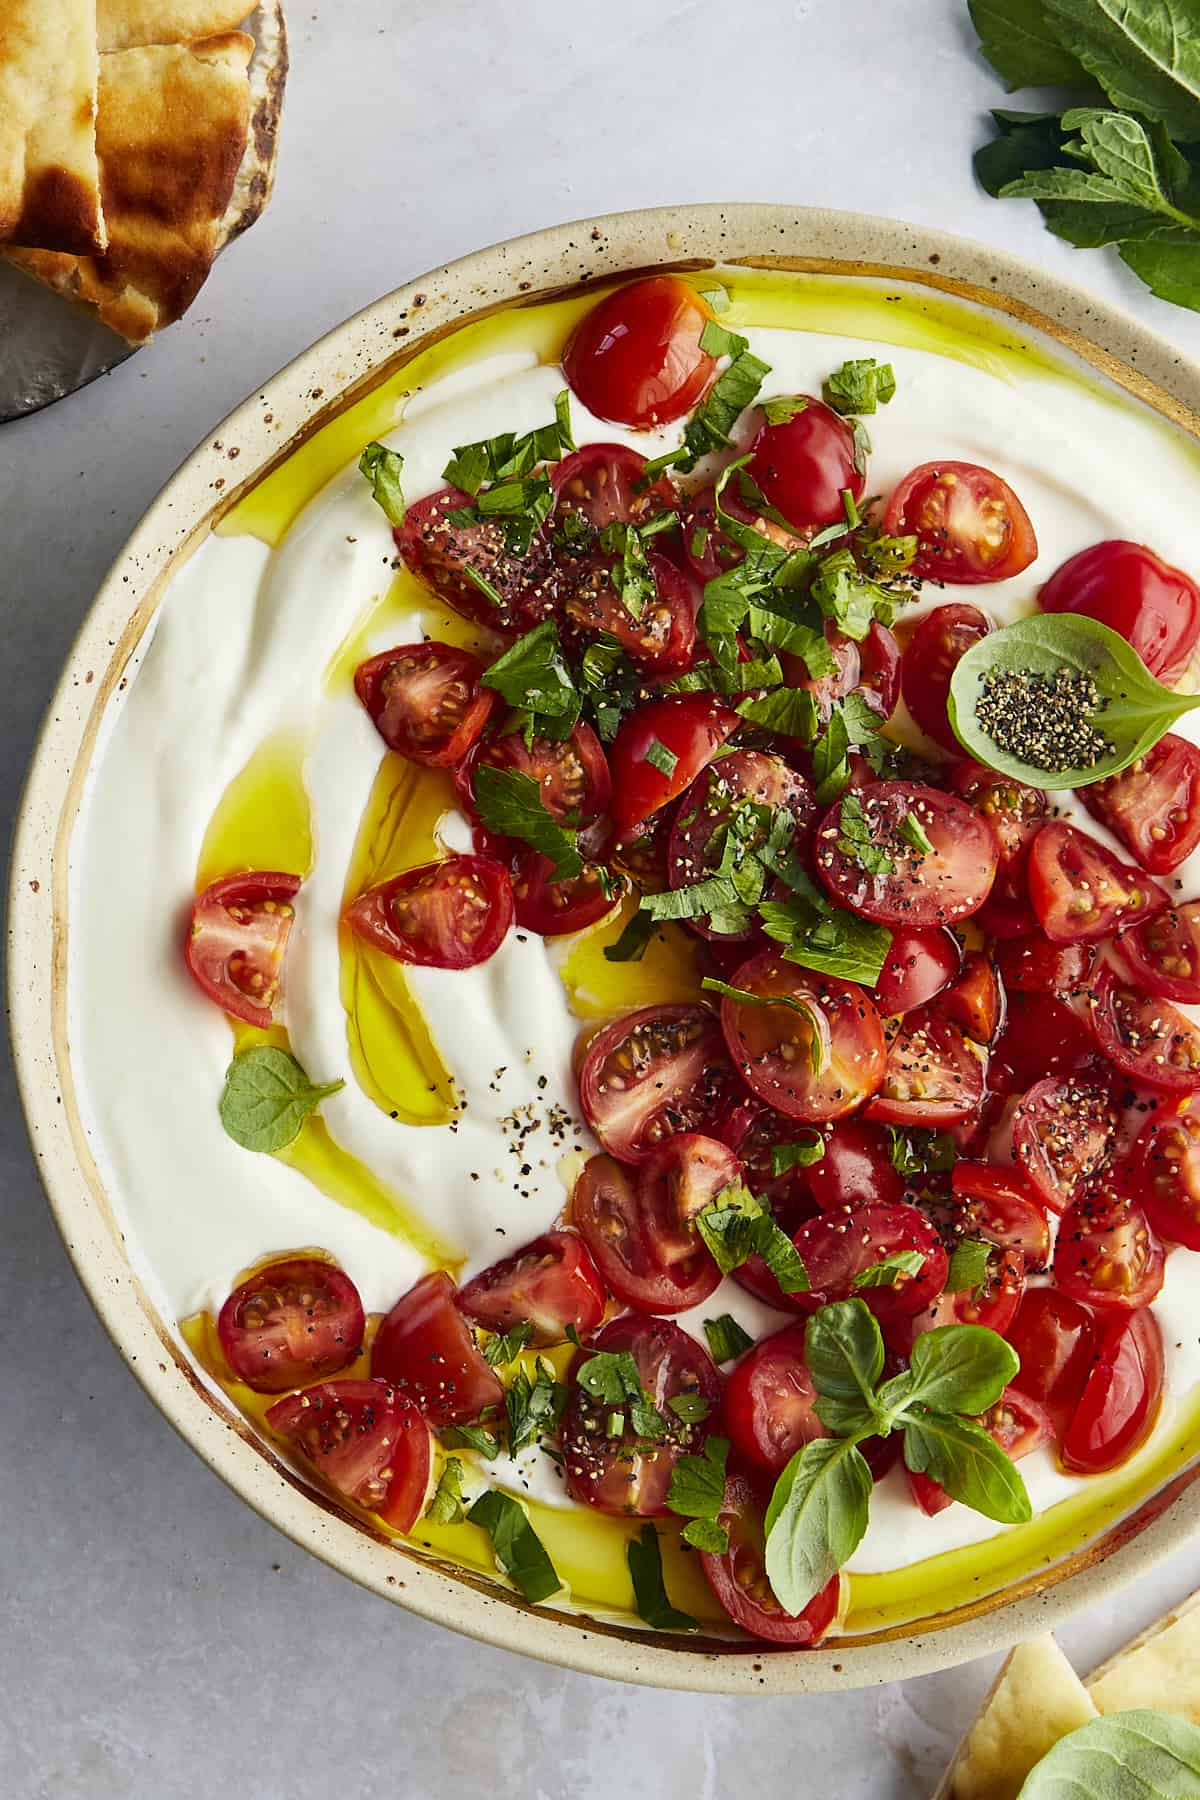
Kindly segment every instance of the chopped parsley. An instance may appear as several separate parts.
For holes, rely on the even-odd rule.
[[[490,1367],[500,1367],[512,1362],[531,1341],[533,1336],[533,1326],[527,1320],[512,1326],[507,1332],[490,1338],[483,1350],[483,1354]]]
[[[875,844],[867,817],[857,796],[848,791],[842,798],[839,813],[837,847],[840,852],[869,874],[877,876],[891,873],[896,865],[885,850]]]
[[[690,1520],[683,1531],[682,1537],[696,1548],[721,1553],[728,1548],[728,1533],[718,1522],[724,1498],[726,1464],[730,1447],[727,1439],[713,1436],[705,1441],[702,1455],[681,1455],[673,1467],[665,1504],[673,1512]]]
[[[461,1523],[466,1516],[463,1495],[464,1466],[460,1459],[452,1456],[447,1458],[435,1489],[424,1516],[432,1522],[442,1524]]]
[[[565,1386],[557,1381],[553,1367],[540,1357],[532,1378],[525,1368],[519,1368],[512,1377],[505,1395],[509,1439],[508,1446],[509,1454],[515,1457],[522,1450],[538,1442],[541,1436],[552,1433],[557,1427],[566,1398]]]
[[[762,409],[767,423],[773,426],[787,423],[804,411],[809,405],[808,396],[798,395],[792,396],[784,395],[771,398],[762,402]]]
[[[997,1248],[993,1243],[980,1239],[963,1239],[955,1247],[950,1257],[945,1291],[952,1293],[960,1292],[979,1293],[986,1287],[992,1259]]]
[[[463,1424],[447,1428],[440,1434],[442,1445],[452,1448],[463,1447],[471,1449],[491,1461],[499,1454],[499,1440],[493,1432],[482,1425]]]
[[[666,1592],[659,1539],[654,1523],[646,1522],[638,1537],[630,1539],[627,1548],[627,1562],[634,1590],[635,1606],[639,1617],[654,1630],[699,1630],[698,1623],[694,1618],[671,1605]]]
[[[403,467],[403,456],[374,441],[365,446],[358,464],[359,471],[371,484],[373,498],[379,504],[390,524],[397,527],[403,524],[406,514],[406,510],[400,479]]]
[[[793,1169],[813,1166],[825,1156],[826,1139],[820,1131],[814,1128],[795,1141],[773,1145],[771,1155],[773,1177],[779,1177]]]
[[[889,403],[896,393],[896,382],[892,364],[879,364],[874,357],[848,360],[827,378],[823,386],[823,396],[827,404],[842,415],[873,414],[879,405]]]
[[[509,727],[556,740],[567,738],[579,719],[583,701],[561,650],[558,629],[553,620],[547,620],[517,640],[488,667],[480,681],[500,693],[517,715]]]
[[[553,866],[553,879],[566,879],[581,874],[584,863],[576,846],[574,835],[557,822],[546,808],[538,782],[521,771],[497,768],[481,762],[474,770],[472,782],[475,801],[484,826],[500,835],[518,838],[546,856]]]
[[[656,922],[650,913],[639,908],[629,918],[615,942],[604,946],[603,954],[606,960],[612,962],[640,961],[644,956],[649,943],[656,929]]]
[[[566,453],[575,449],[570,423],[568,391],[564,390],[556,397],[554,421],[529,433],[518,435],[508,432],[455,449],[442,474],[443,480],[473,498],[488,484],[508,484],[520,482],[532,472],[538,464],[557,461]]]
[[[759,1254],[784,1293],[809,1292],[807,1271],[790,1238],[777,1224],[759,1200],[743,1184],[732,1184],[721,1191],[695,1218],[695,1227],[723,1275],[727,1275],[754,1255]]]
[[[476,1501],[467,1514],[469,1521],[489,1533],[498,1565],[528,1601],[535,1604],[560,1591],[562,1584],[545,1549],[519,1502],[496,1490],[488,1490]]]
[[[655,738],[651,740],[644,753],[644,760],[668,779],[673,775],[678,763],[678,756]]]
[[[906,1130],[890,1125],[890,1159],[897,1172],[907,1177],[951,1170],[958,1158],[957,1147],[953,1136],[948,1132],[914,1129]]]
[[[721,1364],[736,1359],[752,1346],[754,1340],[730,1314],[726,1313],[714,1319],[705,1319],[703,1328],[714,1363]]]

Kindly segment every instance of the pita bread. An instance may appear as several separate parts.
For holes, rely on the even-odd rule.
[[[109,51],[160,44],[181,43],[228,32],[238,26],[254,8],[254,0],[96,0],[96,20],[100,51]]]
[[[1105,1714],[1144,1707],[1178,1713],[1200,1725],[1200,1593],[1128,1644],[1089,1678],[1087,1689],[1099,1713]]]
[[[1048,1634],[1017,1646],[1005,1662],[973,1725],[964,1738],[935,1800],[1015,1800],[1031,1769],[1061,1737],[1096,1716],[1096,1707],[1054,1638]]]
[[[93,308],[105,323],[136,344],[182,315],[208,275],[247,143],[250,106],[247,67],[255,44],[251,37],[228,32],[187,45],[153,46],[108,53],[101,56],[97,141],[109,248],[103,257],[64,258],[33,249],[9,252],[13,261],[61,293]]]
[[[95,0],[0,0],[0,242],[32,244],[59,251],[82,253],[103,250],[106,244],[95,136],[97,101],[97,52]]]

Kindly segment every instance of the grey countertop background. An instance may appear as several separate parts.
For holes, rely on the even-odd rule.
[[[276,197],[264,220],[222,260],[189,319],[107,378],[38,417],[0,429],[0,821],[6,838],[38,726],[69,644],[106,567],[169,472],[248,390],[341,319],[398,283],[477,246],[562,219],[673,201],[756,199],[833,205],[924,221],[1011,248],[1125,306],[1198,355],[1200,318],[1153,301],[1108,253],[1075,253],[1045,233],[1033,206],[989,201],[973,184],[969,156],[1000,89],[978,57],[962,0],[509,0],[291,0],[292,68]],[[239,1502],[177,1439],[120,1363],[75,1282],[35,1178],[8,1066],[0,1072],[0,1786],[6,1800],[182,1800],[234,1791],[267,1800],[382,1793],[445,1800],[477,1789],[498,1800],[717,1800],[735,1792],[917,1800],[935,1787],[949,1747],[991,1676],[989,1663],[844,1697],[733,1701],[637,1690],[575,1676],[468,1643],[369,1596],[292,1546]],[[1063,1630],[1064,1645],[1085,1668],[1200,1582],[1200,1543]]]

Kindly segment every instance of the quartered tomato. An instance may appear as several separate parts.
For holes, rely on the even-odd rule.
[[[1096,946],[1089,943],[1054,944],[1038,931],[1016,937],[994,947],[994,962],[1005,988],[1014,992],[1067,995],[1088,986],[1098,954]]]
[[[635,617],[614,587],[610,572],[612,559],[594,559],[582,578],[577,572],[566,584],[563,607],[570,621],[588,634],[613,639],[644,670],[663,677],[688,669],[694,656],[697,598],[687,577],[672,560],[652,549],[646,559],[654,591],[645,597]]]
[[[961,747],[948,718],[948,698],[952,676],[962,655],[991,631],[991,622],[979,608],[965,603],[950,603],[936,608],[919,621],[903,653],[901,664],[901,688],[906,705],[917,726],[944,749],[959,755]]]
[[[899,926],[892,934],[890,946],[872,993],[877,1009],[885,1017],[910,1011],[930,1000],[950,983],[958,973],[962,959],[961,949],[953,934],[941,927],[907,929]]]
[[[748,1477],[734,1473],[727,1480],[719,1521],[728,1534],[728,1548],[723,1552],[701,1552],[701,1566],[716,1599],[730,1618],[746,1632],[765,1641],[800,1648],[814,1648],[837,1620],[842,1604],[842,1576],[836,1573],[799,1615],[785,1613],[775,1598],[766,1575],[763,1519],[767,1497],[756,1492]]]
[[[956,1237],[982,1237],[1000,1246],[1020,1251],[1029,1274],[1044,1272],[1050,1260],[1050,1229],[1045,1207],[1018,1169],[960,1159],[952,1173],[952,1195],[959,1208],[954,1224]]]
[[[810,1440],[830,1435],[814,1411],[817,1394],[805,1361],[805,1325],[799,1323],[762,1338],[743,1356],[725,1383],[724,1421],[735,1451],[752,1466],[774,1476],[780,1473],[795,1452]]]
[[[962,1031],[972,1042],[986,1046],[992,1043],[1004,1019],[1005,1000],[993,960],[982,951],[972,951],[965,957],[960,975],[937,997],[934,1010]]]
[[[346,910],[344,920],[365,942],[401,962],[459,970],[486,961],[501,944],[514,920],[514,902],[509,870],[492,858],[457,854],[444,860],[414,868],[360,895]]]
[[[1129,1312],[1149,1304],[1162,1288],[1165,1256],[1142,1208],[1110,1179],[1100,1179],[1074,1201],[1062,1217],[1054,1253],[1053,1272],[1057,1287],[1086,1305]]]
[[[762,424],[751,443],[751,459],[746,471],[766,499],[797,531],[828,526],[846,517],[843,493],[848,490],[855,502],[861,499],[866,485],[865,468],[860,468],[853,428],[823,401],[807,396],[797,396],[804,406],[783,424]]]
[[[608,1155],[590,1157],[575,1186],[571,1202],[571,1220],[590,1248],[607,1289],[621,1302],[649,1314],[679,1313],[706,1300],[720,1282],[720,1270],[694,1228],[695,1218],[724,1188],[742,1179],[742,1163],[724,1144],[700,1134],[682,1133],[658,1147],[634,1173]]]
[[[697,1004],[648,1006],[620,1017],[600,1031],[587,1046],[579,1072],[580,1102],[589,1125],[604,1148],[621,1161],[639,1163],[675,1133],[696,1131],[715,1118],[734,1081],[716,1014]]]
[[[1082,787],[1079,794],[1089,812],[1115,834],[1142,867],[1156,875],[1168,874],[1186,860],[1200,844],[1200,749],[1188,740],[1170,732],[1127,768],[1108,779]]]
[[[622,899],[623,887],[614,892],[612,884],[604,879],[602,865],[587,862],[579,876],[554,879],[554,863],[530,848],[514,859],[512,875],[516,925],[545,937],[580,931],[604,918]]]
[[[543,1236],[475,1276],[459,1290],[456,1301],[461,1311],[493,1332],[503,1333],[524,1322],[533,1325],[533,1343],[543,1346],[566,1342],[569,1327],[579,1334],[591,1333],[603,1319],[607,1297],[597,1269],[582,1238],[570,1231],[556,1230]]]
[[[613,781],[612,818],[617,831],[626,834],[682,793],[713,758],[741,722],[735,711],[714,696],[697,693],[669,696],[643,704],[622,722],[609,754]]]
[[[912,570],[924,579],[957,585],[1001,581],[1022,573],[1037,557],[1037,541],[1032,523],[1013,489],[993,471],[972,463],[946,461],[919,465],[900,482],[888,502],[882,527],[889,536],[917,535],[919,548]]]
[[[1155,1315],[1146,1307],[1108,1321],[1100,1338],[1094,1363],[1062,1442],[1062,1458],[1066,1467],[1086,1474],[1100,1473],[1124,1462],[1147,1438],[1157,1418],[1162,1396],[1164,1357],[1161,1331]]]
[[[1064,563],[1041,588],[1038,604],[1043,611],[1084,613],[1113,629],[1131,645],[1154,676],[1171,686],[1183,675],[1200,634],[1200,587],[1180,570],[1171,567],[1148,548],[1123,540],[1109,540],[1089,547]]]
[[[1008,1387],[1000,1398],[978,1421],[1011,1460],[1016,1461],[1042,1445],[1053,1441],[1055,1434],[1054,1422],[1045,1408],[1013,1387]],[[911,1470],[906,1470],[912,1496],[924,1513],[933,1516],[952,1503],[952,1496],[928,1476]]]
[[[460,763],[480,736],[499,697],[494,689],[479,685],[485,666],[478,658],[461,649],[432,640],[393,648],[360,664],[353,677],[356,692],[387,746],[410,760],[427,767],[450,767]]]
[[[987,1079],[992,1090],[1010,1094],[1022,1093],[1048,1075],[1062,1080],[1095,1068],[1098,1063],[1095,1040],[1084,1021],[1067,1004],[1048,993],[1016,991],[1008,995],[1004,1026],[990,1053]]]
[[[282,872],[249,871],[219,879],[202,892],[193,903],[184,951],[187,968],[202,991],[225,1011],[262,1030],[270,1026],[278,996],[282,966],[294,915],[291,902],[301,886],[300,877]]]
[[[809,784],[779,756],[751,750],[735,750],[707,766],[685,792],[676,812],[668,848],[668,875],[671,888],[686,888],[713,875],[729,827],[736,825],[749,850],[764,843],[767,831],[754,820],[752,808],[782,809],[794,821],[796,836],[802,839],[812,821],[815,809]],[[751,936],[751,926],[739,933],[719,933],[708,918],[689,921],[702,936],[726,938]]]
[[[1121,936],[1118,946],[1133,985],[1153,995],[1185,1004],[1200,1004],[1200,901],[1192,900],[1157,914]]]
[[[1048,800],[1046,793],[966,759],[952,764],[949,774],[951,789],[984,815],[996,838],[1002,865],[1013,871],[1023,870],[1032,842],[1047,816]]]
[[[962,800],[935,789],[907,782],[874,783],[834,804],[817,827],[817,873],[836,900],[864,918],[890,926],[925,927],[949,924],[978,910],[992,886],[999,860],[996,838],[980,814]]]
[[[1057,820],[1042,827],[1032,846],[1029,868],[1030,896],[1043,933],[1054,942],[1095,941],[1134,924],[1169,904],[1162,886],[1132,865],[1121,861],[1086,833]]]
[[[1041,1199],[1056,1213],[1062,1213],[1082,1185],[1100,1169],[1109,1154],[1116,1133],[1117,1115],[1105,1086],[1078,1080],[1060,1081],[1051,1076],[1028,1089],[1012,1117],[1013,1158]]]
[[[934,1227],[924,1213],[914,1205],[905,1204],[859,1207],[822,1213],[801,1227],[793,1240],[809,1277],[810,1291],[793,1296],[800,1309],[810,1313],[827,1304],[849,1298],[857,1292],[882,1322],[910,1317],[924,1310],[944,1289],[949,1261]],[[855,1276],[903,1251],[915,1251],[925,1258],[919,1273],[898,1272],[891,1284],[855,1288]]]
[[[1092,1366],[1097,1328],[1092,1314],[1076,1300],[1052,1285],[1027,1289],[1013,1325],[1004,1333],[1021,1360],[1018,1377],[1022,1390],[1032,1398],[1052,1408],[1075,1407]]]
[[[1200,1090],[1200,1029],[1172,1003],[1122,982],[1110,969],[1101,971],[1089,1000],[1088,1020],[1102,1052],[1116,1067],[1139,1082],[1158,1088],[1184,1092]]]
[[[720,1378],[709,1356],[697,1341],[670,1321],[628,1314],[611,1323],[579,1353],[575,1363],[561,1429],[563,1462],[569,1494],[604,1513],[648,1517],[667,1513],[666,1496],[674,1466],[682,1454],[700,1454],[720,1398]],[[632,1355],[645,1393],[667,1423],[667,1436],[649,1448],[628,1419],[625,1411],[593,1398],[575,1377],[592,1352]],[[684,1421],[668,1403],[683,1394],[707,1402],[711,1413],[701,1420]]]
[[[889,1205],[902,1200],[905,1182],[891,1161],[886,1130],[858,1116],[839,1121],[826,1134],[825,1149],[821,1159],[807,1170],[808,1189],[814,1202],[822,1210],[873,1205]]]
[[[1200,1250],[1200,1099],[1191,1098],[1182,1109],[1153,1118],[1136,1143],[1131,1157],[1130,1182],[1154,1232],[1168,1243],[1185,1245],[1190,1250]]]
[[[524,555],[507,548],[503,521],[495,516],[463,522],[460,515],[474,510],[475,502],[461,490],[449,486],[409,505],[403,525],[393,532],[402,561],[456,612],[493,630],[509,633],[525,630],[539,618],[549,616],[555,607],[553,589],[543,589],[546,555],[544,539],[539,536]]]
[[[648,428],[680,418],[696,407],[716,374],[716,359],[701,348],[701,339],[713,313],[690,285],[673,276],[655,276],[632,282],[607,295],[585,314],[569,338],[562,360],[567,382],[582,404],[597,417],[637,428]]]
[[[781,1114],[811,1123],[837,1118],[852,1110],[877,1088],[884,1074],[886,1057],[882,1024],[868,993],[854,984],[815,974],[766,951],[740,966],[731,985],[760,997],[754,1004],[725,997],[721,1004],[721,1021],[730,1055],[750,1090]]]
[[[410,1531],[423,1511],[429,1486],[431,1463],[431,1432],[414,1403],[384,1381],[375,1379],[328,1382],[278,1400],[266,1413],[267,1426],[290,1442],[335,1493],[374,1513],[400,1532]]]
[[[662,475],[648,483],[645,478],[646,459],[626,445],[599,442],[572,453],[553,466],[549,475],[557,503],[551,526],[561,528],[567,514],[575,514],[597,533],[614,522],[639,524],[666,510],[676,510],[680,499],[668,476]]]
[[[973,1115],[983,1097],[983,1065],[956,1026],[930,1006],[908,1015],[890,1026],[884,1079],[866,1109],[866,1117],[892,1124],[925,1127],[945,1127]]]
[[[361,1351],[365,1320],[359,1293],[350,1278],[334,1264],[312,1257],[286,1259],[267,1265],[239,1284],[221,1308],[216,1328],[225,1358],[233,1375],[260,1393],[279,1393],[308,1381],[333,1375],[351,1363]]]
[[[426,1419],[438,1427],[475,1421],[486,1409],[503,1406],[503,1386],[478,1349],[464,1317],[455,1304],[455,1286],[449,1275],[439,1269],[424,1276],[395,1304],[382,1323],[371,1350],[371,1372],[413,1399]]]
[[[474,786],[477,768],[485,766],[522,773],[538,783],[543,803],[554,819],[585,825],[608,810],[613,786],[604,751],[592,727],[580,722],[565,740],[534,737],[528,746],[521,732],[510,732],[483,742],[470,761],[457,768],[454,784],[469,816],[477,817]]]

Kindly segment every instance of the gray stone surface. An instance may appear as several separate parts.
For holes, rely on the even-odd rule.
[[[974,55],[964,0],[583,0],[515,0],[502,10],[471,0],[293,0],[292,65],[277,195],[267,216],[222,262],[190,319],[110,377],[44,415],[0,430],[0,815],[6,836],[40,717],[75,629],[109,561],[169,471],[255,383],[345,316],[401,280],[486,242],[567,217],[675,200],[757,198],[837,205],[927,221],[1014,248],[1125,305],[1199,354],[1200,320],[1150,300],[1108,255],[1073,253],[1043,232],[1033,208],[990,202],[973,187],[968,156],[999,90]],[[987,1663],[881,1690],[834,1698],[739,1702],[652,1693],[591,1681],[471,1645],[364,1594],[288,1544],[233,1497],[174,1436],[118,1361],[76,1285],[35,1180],[8,1069],[0,1080],[0,1792],[9,1800],[182,1800],[237,1791],[264,1800],[380,1793],[445,1800],[477,1789],[496,1800],[714,1800],[736,1793],[914,1800],[931,1792],[957,1727],[990,1678]],[[1081,1666],[1097,1659],[1200,1580],[1200,1545],[1063,1632]]]

